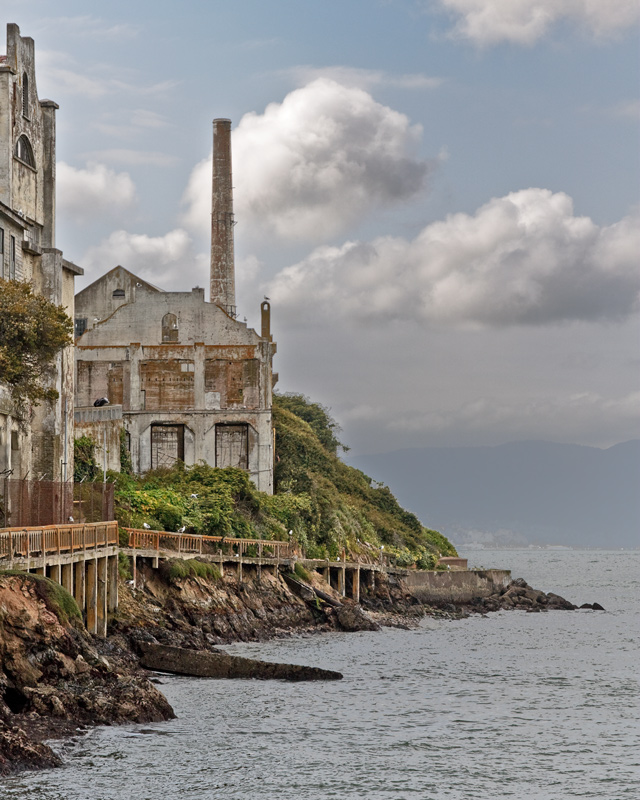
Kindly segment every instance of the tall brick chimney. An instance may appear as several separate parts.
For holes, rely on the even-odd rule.
[[[235,292],[234,244],[233,230],[234,224],[231,156],[231,121],[227,119],[214,119],[213,125],[212,229],[211,254],[210,301],[220,306],[231,316],[236,317]]]

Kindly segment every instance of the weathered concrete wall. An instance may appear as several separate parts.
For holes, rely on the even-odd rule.
[[[421,602],[426,603],[434,602],[466,603],[477,597],[486,597],[492,594],[501,587],[507,586],[511,578],[511,573],[507,570],[490,569],[486,570],[416,571],[410,571],[403,580],[411,593]]]
[[[108,405],[110,406],[98,407],[76,408],[74,414],[74,429],[76,438],[86,435],[94,441],[94,456],[99,469],[120,471],[120,438],[124,425],[121,405]]]
[[[28,281],[36,293],[63,307],[73,319],[74,276],[83,273],[81,269],[63,259],[61,251],[55,249],[55,163],[56,141],[55,117],[58,106],[51,100],[39,100],[36,85],[34,41],[21,35],[17,25],[8,24],[6,56],[0,56],[0,227],[4,233],[5,248],[0,265],[0,278]],[[56,357],[46,384],[59,392],[57,401],[39,404],[25,427],[19,430],[14,411],[4,397],[0,414],[0,467],[14,470],[14,477],[45,477],[53,481],[68,478],[73,475],[73,351],[69,347]]]
[[[266,492],[273,491],[272,359],[277,347],[270,338],[262,338],[244,323],[237,321],[216,305],[204,302],[204,289],[195,289],[191,292],[158,292],[137,286],[133,300],[118,307],[112,314],[76,340],[76,406],[89,406],[103,394],[113,403],[122,404],[125,427],[129,436],[133,469],[141,474],[158,465],[158,446],[154,452],[154,437],[161,434],[158,428],[173,429],[179,441],[174,454],[188,465],[202,460],[214,466],[239,466],[248,470],[257,487]],[[89,305],[90,296],[100,297],[104,292],[96,287],[94,293],[85,297],[83,313],[90,316],[95,312]]]

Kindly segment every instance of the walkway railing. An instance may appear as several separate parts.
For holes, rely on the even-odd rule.
[[[118,544],[118,526],[116,521],[87,524],[56,525],[37,527],[13,528],[0,530],[0,558],[38,558],[53,555],[67,554],[85,550],[94,551],[100,548]]]
[[[162,550],[173,551],[180,554],[185,553],[212,555],[223,555],[278,559],[289,558],[293,553],[293,546],[288,542],[272,540],[246,539],[239,539],[226,537],[173,533],[158,531],[124,528],[129,536],[129,548],[134,549],[158,551]]]

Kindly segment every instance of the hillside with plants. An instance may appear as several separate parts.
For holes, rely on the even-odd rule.
[[[421,568],[433,568],[439,555],[456,555],[455,549],[444,536],[423,526],[415,515],[402,509],[388,488],[373,481],[362,472],[345,464],[337,455],[342,446],[337,437],[339,428],[326,409],[300,395],[289,394],[274,396],[273,412],[276,440],[275,493],[271,496],[258,491],[243,470],[231,468],[217,469],[202,463],[188,468],[181,464],[170,469],[153,471],[140,478],[123,473],[116,476],[116,515],[121,526],[142,528],[144,523],[157,530],[175,531],[184,526],[187,532],[231,537],[285,540],[291,538],[300,544],[309,558],[336,558],[343,549],[355,554],[378,556],[381,548],[400,566],[415,564]]]

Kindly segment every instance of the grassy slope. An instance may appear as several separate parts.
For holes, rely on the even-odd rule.
[[[274,423],[276,431],[276,492],[272,497],[257,491],[245,472],[237,469],[216,469],[203,464],[189,468],[179,465],[170,470],[156,471],[141,479],[122,475],[117,478],[117,517],[122,525],[141,527],[144,521],[155,529],[176,530],[184,524],[190,532],[242,537],[287,540],[291,531],[310,557],[336,557],[344,547],[349,551],[374,553],[381,546],[402,565],[416,563],[423,568],[433,567],[438,554],[455,555],[455,549],[443,535],[423,527],[415,516],[401,508],[387,487],[376,485],[363,473],[344,464],[336,455],[340,445],[336,437],[337,427],[323,408],[298,395],[274,397]]]

